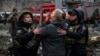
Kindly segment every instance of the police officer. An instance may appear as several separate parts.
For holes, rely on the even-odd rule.
[[[71,43],[71,49],[70,56],[87,56],[86,50],[86,46],[88,41],[88,28],[84,23],[84,12],[81,10],[79,9],[75,10],[77,9],[72,9],[72,10],[67,13],[69,13],[76,16],[72,17],[74,18],[69,19],[70,24],[74,27],[71,27],[70,29],[70,26],[68,30],[59,29],[58,32],[60,35],[65,35],[73,39],[70,40],[72,40]]]
[[[17,56],[37,56],[37,52],[38,46],[40,44],[34,44],[36,43],[35,39],[36,40],[34,36],[34,32],[32,31],[31,26],[33,21],[33,17],[31,13],[29,12],[23,12],[19,18],[18,21],[17,25],[18,23],[18,27],[16,29],[15,44],[14,48],[15,47],[14,55]]]

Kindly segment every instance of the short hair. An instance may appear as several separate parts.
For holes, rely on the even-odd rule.
[[[54,16],[56,19],[56,21],[63,21],[62,14],[63,16],[63,11],[59,9],[56,9],[52,12],[55,12]]]
[[[16,9],[15,7],[12,11],[13,12],[18,10]]]
[[[70,9],[68,12],[69,15],[74,16],[78,14],[77,10],[75,9]]]

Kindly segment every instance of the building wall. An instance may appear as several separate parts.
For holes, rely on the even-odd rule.
[[[13,8],[18,8],[19,11],[23,9],[22,8],[29,6],[35,5],[38,4],[36,5],[40,4],[40,0],[0,0],[0,12],[3,11],[12,11]],[[55,1],[53,0],[43,0],[45,4],[46,1],[46,3],[51,1]]]
[[[0,0],[0,12],[3,11],[12,11],[13,8],[18,8],[19,11],[23,9],[22,8],[29,6],[36,5],[36,4],[40,4],[40,0]],[[65,1],[87,1],[85,2],[89,1],[88,2],[100,1],[100,0],[62,0]],[[54,0],[43,0],[44,3],[54,2]]]

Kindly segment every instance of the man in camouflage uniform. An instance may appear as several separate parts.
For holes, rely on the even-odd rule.
[[[72,9],[71,11],[68,12],[69,14],[76,15],[75,16],[69,19],[69,25],[67,30],[63,30],[63,29],[58,29],[58,31],[60,35],[66,35],[67,36],[67,45],[66,46],[71,46],[71,50],[70,50],[70,53],[66,53],[69,54],[69,55],[66,56],[87,56],[87,53],[86,53],[86,46],[88,41],[88,27],[84,24],[84,12],[81,10],[78,9],[76,10],[76,9]],[[68,50],[67,51],[69,52]],[[67,48],[68,49],[68,48]]]
[[[37,56],[37,53],[39,44],[38,40],[33,36],[35,36],[32,28],[31,27],[31,26],[33,22],[33,17],[31,13],[29,12],[25,12],[23,13],[22,13],[18,20],[17,26],[18,26],[16,29],[15,33],[14,42],[15,45],[13,46],[14,48],[14,56]]]

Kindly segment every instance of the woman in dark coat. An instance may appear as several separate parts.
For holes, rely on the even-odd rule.
[[[65,24],[63,21],[62,15],[63,13],[64,12],[58,9],[55,10],[51,13],[49,21],[50,23],[44,26],[45,27],[38,28],[34,30],[35,34],[40,34],[41,38],[42,46],[43,50],[42,48],[43,56],[65,56],[66,51],[65,46],[65,40],[64,36],[62,36],[58,35],[57,30],[59,28],[64,28],[64,24]]]

